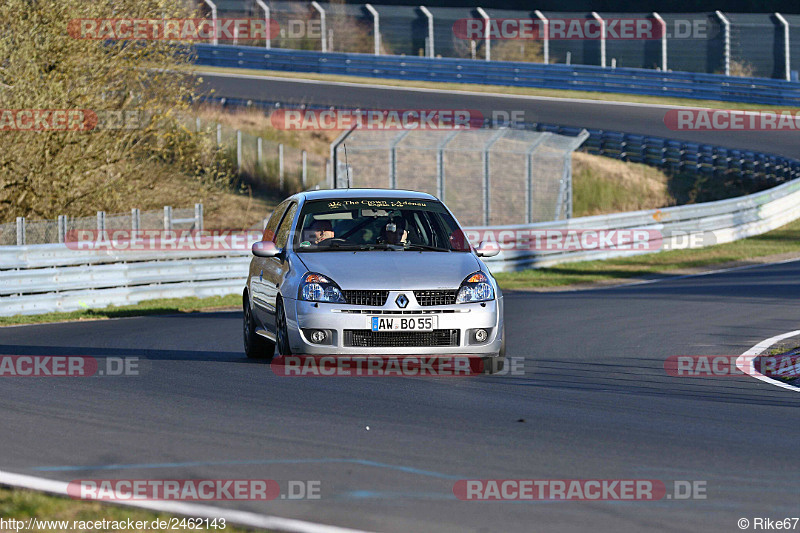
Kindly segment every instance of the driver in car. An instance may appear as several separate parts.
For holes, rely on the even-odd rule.
[[[387,244],[398,245],[402,245],[406,244],[408,236],[408,232],[406,229],[406,221],[401,217],[395,219],[391,219],[381,231],[381,237],[380,241]]]
[[[310,242],[312,244],[318,244],[325,240],[331,239],[335,237],[331,222],[328,220],[315,220],[312,224],[307,227],[305,231],[305,240]]]

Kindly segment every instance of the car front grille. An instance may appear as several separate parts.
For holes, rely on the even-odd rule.
[[[458,290],[453,289],[451,290],[420,290],[414,291],[415,298],[420,306],[427,306],[448,305],[455,304]]]
[[[390,331],[374,332],[368,329],[344,330],[344,345],[355,347],[446,347],[459,345],[459,329],[437,329],[429,332],[411,331],[406,332]]]
[[[375,306],[383,306],[388,298],[389,291],[379,290],[346,290],[342,292],[347,303],[352,305]]]

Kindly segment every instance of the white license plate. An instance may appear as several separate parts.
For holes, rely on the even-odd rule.
[[[437,317],[428,315],[424,316],[419,316],[409,315],[407,316],[377,316],[369,317],[368,322],[368,328],[375,332],[382,331],[431,331],[437,328]]]

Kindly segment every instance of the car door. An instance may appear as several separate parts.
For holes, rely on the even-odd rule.
[[[263,278],[266,258],[253,256],[250,266],[250,292],[254,307],[253,311],[257,321],[261,326],[266,327],[266,321],[269,315],[268,309],[269,305],[269,300]],[[273,212],[266,226],[262,237],[262,241],[274,242],[277,229],[290,202],[286,201],[278,206]]]
[[[266,301],[263,326],[271,333],[276,333],[275,322],[275,313],[278,290],[289,267],[287,256],[283,254],[278,257],[264,258],[262,287]],[[297,203],[293,202],[288,208],[279,225],[275,235],[275,245],[281,250],[291,245],[290,232],[297,210]]]

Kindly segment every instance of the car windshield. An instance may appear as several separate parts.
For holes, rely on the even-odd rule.
[[[347,198],[309,201],[305,203],[299,220],[294,249],[300,252],[355,251],[406,251],[469,252],[469,245],[455,220],[440,202],[426,199],[357,199]]]

